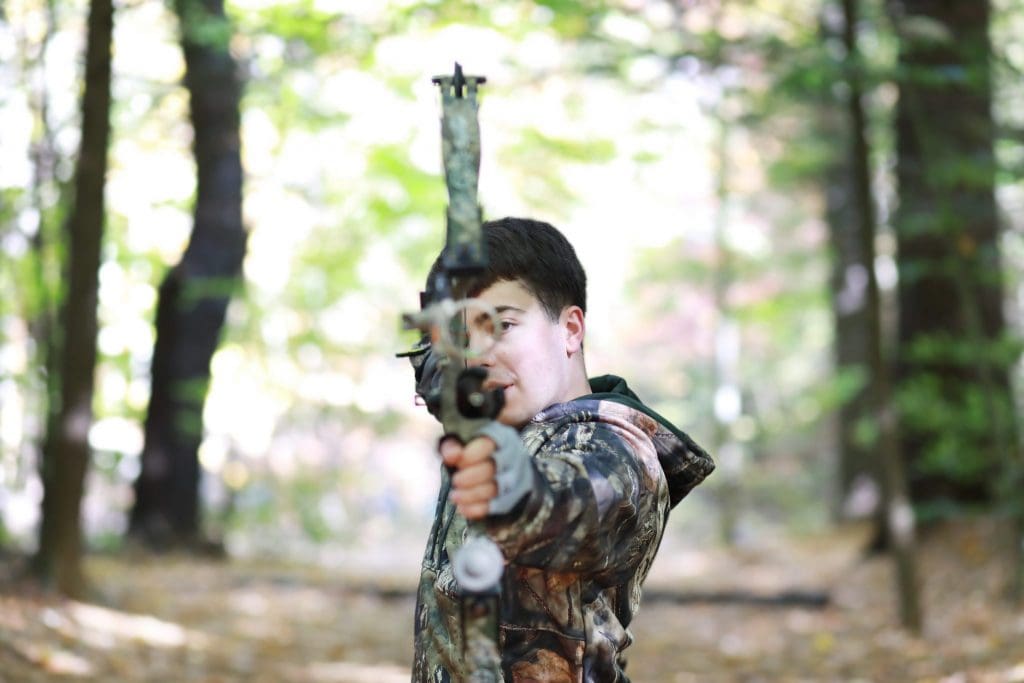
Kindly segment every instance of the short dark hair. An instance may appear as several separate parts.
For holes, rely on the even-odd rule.
[[[508,217],[486,222],[482,225],[489,265],[482,274],[473,278],[469,294],[476,295],[497,282],[519,280],[540,303],[551,320],[557,320],[565,306],[577,305],[586,313],[586,275],[573,247],[561,232],[548,223],[526,218]],[[432,281],[440,266],[440,255],[431,268],[428,283]]]

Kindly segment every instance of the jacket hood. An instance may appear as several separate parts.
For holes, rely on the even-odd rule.
[[[660,429],[652,436],[660,464],[666,476],[672,507],[677,504],[691,490],[705,479],[714,470],[715,465],[710,455],[688,435],[642,402],[638,396],[629,388],[625,380],[614,375],[603,375],[589,380],[592,393],[575,400],[585,401],[589,400],[608,401],[624,405],[648,416],[658,423]]]

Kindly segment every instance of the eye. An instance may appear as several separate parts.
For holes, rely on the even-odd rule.
[[[502,332],[506,332],[515,326],[515,322],[510,320],[500,320],[500,328]]]

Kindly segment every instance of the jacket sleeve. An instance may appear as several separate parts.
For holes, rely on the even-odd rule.
[[[499,544],[510,563],[556,571],[599,573],[633,570],[663,526],[668,507],[667,487],[660,469],[645,467],[634,447],[608,425],[573,425],[557,445],[546,445],[532,457],[534,486],[523,501],[510,514],[491,517],[486,521],[487,533]]]

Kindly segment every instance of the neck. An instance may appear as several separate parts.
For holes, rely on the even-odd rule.
[[[569,381],[566,394],[566,400],[571,400],[592,393],[585,366],[581,358],[580,362],[574,364],[569,377]]]

